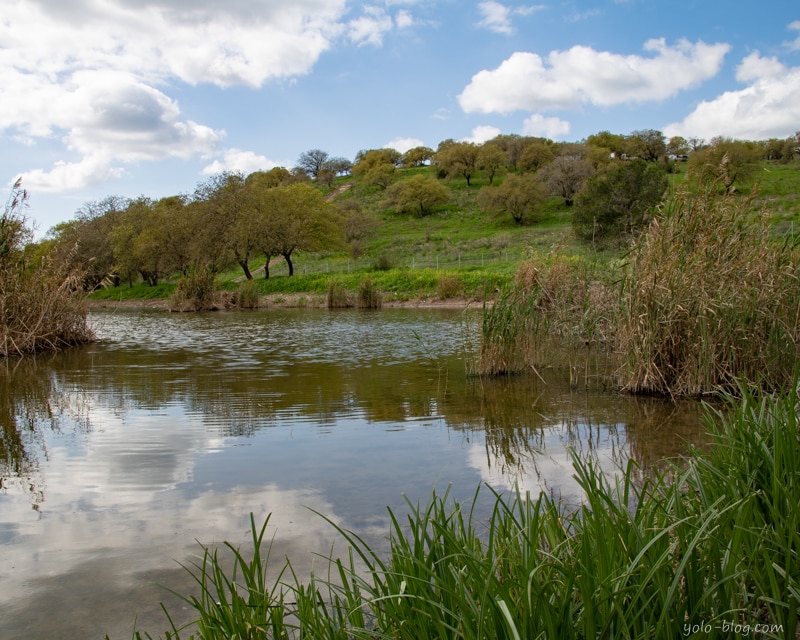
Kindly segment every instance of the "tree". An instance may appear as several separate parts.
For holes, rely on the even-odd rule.
[[[301,155],[298,161],[298,167],[304,170],[307,174],[316,179],[323,168],[329,157],[328,153],[319,149],[312,149],[301,154]]]
[[[666,148],[667,154],[674,156],[687,156],[691,149],[689,142],[683,136],[672,136],[667,143]]]
[[[596,242],[623,241],[642,227],[649,212],[663,200],[668,183],[663,165],[647,162],[639,158],[631,161],[614,163],[605,175],[599,175],[589,179],[584,188],[576,197],[573,215],[573,229],[578,237],[585,241]]]
[[[424,146],[418,146],[404,152],[402,162],[407,167],[416,167],[424,165],[432,160],[434,156],[434,152],[431,148]]]
[[[525,146],[518,158],[516,165],[519,171],[524,172],[528,171],[535,172],[553,160],[554,156],[553,145],[545,142],[535,141]]]
[[[138,274],[149,286],[157,286],[160,279],[173,270],[163,246],[154,202],[148,198],[140,197],[130,203],[122,215],[120,221],[111,232],[111,238],[118,270],[120,275],[132,283],[134,274]]]
[[[561,196],[567,206],[571,206],[575,196],[581,189],[588,178],[592,176],[594,172],[591,162],[585,159],[568,156],[559,156],[552,162],[540,170],[539,175],[551,194]]]
[[[310,251],[340,248],[343,244],[342,233],[338,219],[333,208],[319,191],[309,184],[294,184],[266,190],[261,195],[261,201],[258,209],[260,218],[255,224],[261,236],[260,245],[267,255],[269,260],[269,255],[280,255],[285,259],[289,269],[289,275],[294,275],[293,255],[297,250]]]
[[[629,155],[641,158],[650,162],[655,162],[666,155],[666,144],[664,134],[660,131],[649,129],[632,132],[628,138],[628,141],[631,145]]]
[[[480,147],[477,158],[477,167],[486,172],[490,185],[493,184],[494,178],[506,169],[507,157],[507,153],[497,144],[491,142],[487,142]]]
[[[626,151],[625,136],[617,134],[613,134],[607,130],[588,136],[585,143],[590,147],[607,149],[618,158]]]
[[[547,194],[545,187],[535,174],[520,175],[512,174],[507,177],[501,185],[496,187],[488,186],[481,188],[478,194],[478,204],[483,211],[495,216],[509,215],[518,224],[530,222],[535,220],[535,210],[538,205],[543,202]]]
[[[711,180],[720,180],[727,193],[733,193],[739,185],[746,182],[756,171],[761,157],[761,150],[757,144],[753,142],[743,141],[722,137],[713,138],[708,146],[693,153],[689,160],[689,172],[694,179],[702,183]]]
[[[438,151],[436,155],[436,161],[449,176],[458,175],[465,177],[467,186],[471,186],[471,178],[477,169],[479,148],[476,144],[469,142],[453,142]]]
[[[433,177],[418,174],[392,185],[387,192],[387,199],[396,206],[399,211],[414,213],[420,216],[430,215],[434,207],[447,203],[450,198],[450,191]]]

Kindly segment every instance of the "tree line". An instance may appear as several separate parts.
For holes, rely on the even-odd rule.
[[[800,132],[786,139],[751,142],[718,137],[707,142],[698,139],[670,138],[655,130],[644,130],[625,135],[600,132],[579,143],[557,142],[541,137],[501,135],[481,144],[447,139],[435,150],[421,145],[402,153],[392,148],[361,150],[352,163],[316,148],[303,153],[292,170],[281,167],[252,173],[224,172],[200,182],[192,194],[171,196],[155,200],[143,197],[131,200],[113,196],[83,205],[71,220],[51,229],[43,246],[84,271],[86,289],[142,280],[152,285],[175,273],[187,274],[200,269],[213,274],[237,263],[246,279],[252,279],[251,265],[254,258],[264,258],[264,275],[268,278],[271,259],[282,258],[293,275],[296,252],[349,250],[357,258],[379,218],[353,197],[330,198],[325,196],[343,176],[359,182],[362,188],[381,194],[381,208],[423,217],[451,202],[453,192],[444,181],[460,180],[470,190],[481,177],[475,202],[488,215],[506,217],[521,225],[535,222],[546,199],[557,195],[572,212],[573,229],[580,239],[596,243],[605,239],[624,237],[642,225],[667,190],[667,174],[678,162],[687,162],[687,172],[699,180],[717,178],[729,192],[748,179],[762,159],[788,163],[800,155]]]

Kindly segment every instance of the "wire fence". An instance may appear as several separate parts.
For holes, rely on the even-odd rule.
[[[346,273],[363,270],[396,268],[421,269],[448,270],[469,267],[475,267],[480,268],[517,261],[524,257],[517,251],[487,252],[478,255],[474,254],[466,255],[425,257],[411,256],[403,258],[392,257],[388,258],[340,259],[319,259],[306,263],[301,259],[295,261],[294,273],[299,274],[330,273]],[[288,268],[285,261],[281,260],[270,265],[270,275],[276,275],[288,274]]]

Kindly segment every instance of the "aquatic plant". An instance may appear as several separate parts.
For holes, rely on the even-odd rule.
[[[350,296],[344,283],[339,279],[332,278],[329,282],[326,298],[326,304],[327,308],[332,309],[352,307],[353,305],[350,299]]]
[[[236,306],[237,306],[241,309],[258,309],[260,301],[259,294],[256,280],[246,280],[240,284],[236,292],[235,297]]]
[[[391,530],[389,554],[373,548],[357,534],[328,521],[351,545],[346,559],[330,558],[326,577],[311,576],[305,584],[287,563],[277,583],[265,581],[266,559],[261,553],[264,531],[251,520],[254,554],[250,560],[226,542],[234,554],[234,567],[226,572],[217,553],[205,549],[202,561],[188,568],[201,588],[200,597],[183,597],[199,614],[196,626],[171,630],[167,637],[178,639],[189,628],[201,638],[451,638],[455,639],[586,638],[604,637],[670,640],[700,631],[713,638],[753,633],[766,638],[796,637],[800,599],[800,436],[797,419],[797,395],[793,390],[779,398],[754,396],[741,389],[744,399],[723,411],[707,411],[707,424],[717,442],[710,452],[691,450],[688,458],[641,482],[632,462],[613,482],[602,476],[595,461],[573,457],[575,472],[584,494],[583,505],[570,509],[548,494],[494,493],[494,506],[487,520],[476,516],[480,487],[471,502],[459,503],[435,492],[425,505],[409,502],[405,520],[390,510]]]
[[[172,297],[170,309],[180,311],[192,311],[211,310],[221,307],[215,284],[215,277],[213,272],[202,268],[193,270],[187,275],[182,277],[178,282]]]
[[[382,298],[380,292],[371,278],[365,277],[359,281],[357,297],[358,301],[357,306],[364,309],[379,309],[382,305]]]
[[[0,357],[14,356],[61,349],[66,347],[91,341],[94,336],[88,324],[85,294],[81,294],[83,273],[72,264],[70,255],[56,262],[53,253],[35,257],[25,248],[31,236],[23,214],[28,195],[18,179],[0,217]]]
[[[729,195],[714,181],[694,195],[684,190],[675,195],[661,216],[656,217],[628,256],[628,267],[621,282],[623,303],[614,322],[617,336],[617,351],[622,355],[621,385],[630,392],[693,395],[735,389],[738,380],[750,386],[778,389],[790,384],[798,362],[800,339],[800,267],[797,249],[789,240],[780,242],[773,239],[765,210],[752,214],[751,199]]]

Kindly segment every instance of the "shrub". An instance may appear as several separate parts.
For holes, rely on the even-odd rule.
[[[376,309],[381,307],[382,303],[381,295],[371,278],[364,278],[359,282],[358,293],[358,307],[368,309]]]
[[[445,299],[457,297],[463,294],[464,290],[464,285],[460,277],[456,275],[443,275],[437,282],[437,294],[438,298],[443,300]]]
[[[393,266],[392,262],[390,258],[384,254],[378,256],[373,264],[373,269],[377,271],[386,271],[390,270]]]

